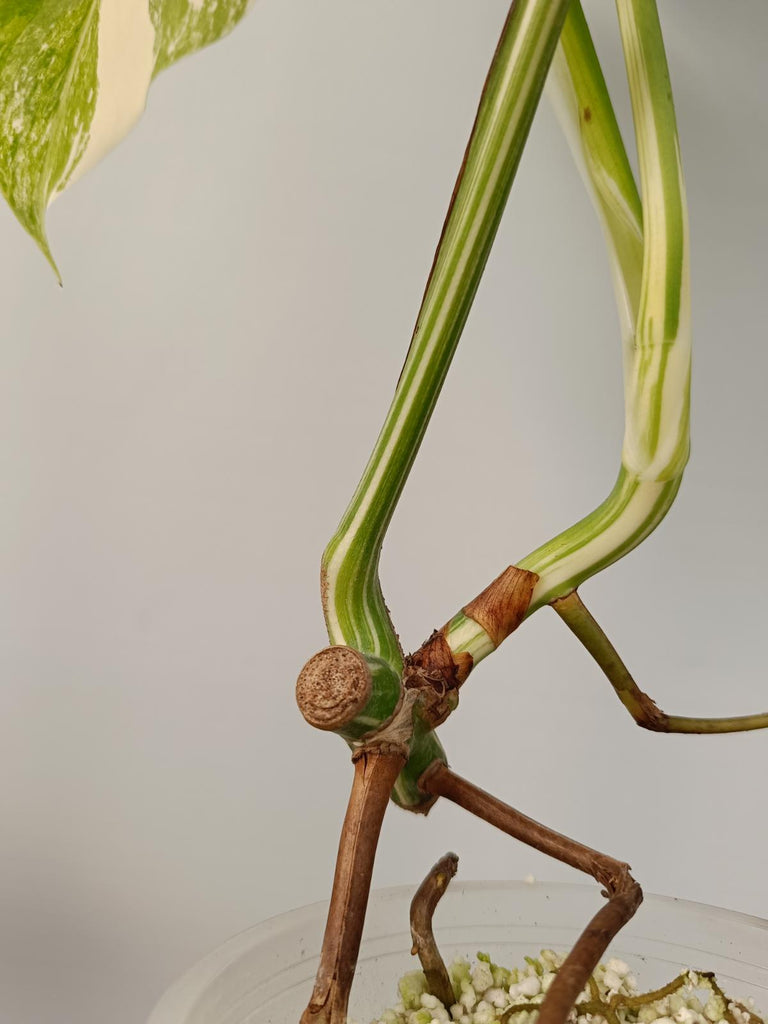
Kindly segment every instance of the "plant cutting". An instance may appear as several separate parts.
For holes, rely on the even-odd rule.
[[[549,604],[596,660],[638,725],[660,732],[732,732],[766,727],[768,714],[714,720],[666,714],[641,690],[577,592],[577,587],[643,541],[665,516],[676,496],[688,454],[690,362],[687,214],[669,77],[655,4],[642,0],[617,3],[619,33],[627,64],[639,161],[638,189],[582,11],[576,3],[523,1],[511,7],[491,66],[395,397],[361,482],[323,558],[322,599],[331,646],[309,659],[296,684],[299,707],[312,726],[336,732],[352,746],[355,776],[340,849],[320,972],[304,1020],[343,1021],[356,962],[378,835],[390,796],[404,809],[424,814],[440,796],[598,879],[609,900],[586,930],[546,993],[540,1014],[546,1022],[565,1019],[616,931],[636,912],[642,895],[626,864],[582,846],[525,817],[450,770],[435,730],[457,709],[459,692],[473,670],[538,609]],[[404,657],[378,581],[378,562],[385,533],[429,421],[485,266],[547,75],[563,122],[606,232],[618,302],[625,360],[626,429],[617,484],[593,513],[509,566],[411,654]],[[61,13],[55,5],[18,6],[5,27],[2,73],[2,186],[14,210],[52,262],[43,219],[46,205],[131,125],[153,75],[177,56],[219,36],[243,11],[204,3],[167,8],[154,4],[129,29],[145,62],[110,78],[109,45],[123,25],[92,4]]]

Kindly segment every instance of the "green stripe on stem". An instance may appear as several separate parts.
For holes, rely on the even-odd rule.
[[[622,139],[583,13],[575,0],[563,31],[552,80],[567,133],[603,223],[611,256],[624,338],[626,423],[622,464],[617,482],[607,499],[593,512],[515,564],[540,576],[527,614],[570,591],[641,543],[665,517],[678,491],[688,453],[690,360],[687,214],[675,119],[661,31],[653,0],[617,0],[634,114],[643,194],[642,275],[637,287],[638,200]],[[495,648],[484,629],[461,612],[450,621],[447,638],[453,652],[469,651],[475,664]]]
[[[626,429],[623,456],[625,465],[644,479],[669,480],[681,474],[688,458],[689,441],[690,323],[688,231],[687,212],[676,122],[666,57],[655,0],[616,0],[634,116],[643,199],[644,221],[644,255],[643,278],[636,328],[635,359],[627,383]]]
[[[569,0],[519,0],[510,10],[484,89],[477,116],[396,393],[364,474],[338,529],[323,556],[323,599],[330,642],[347,644],[383,658],[398,670],[403,666],[400,647],[385,606],[377,574],[384,535],[422,439],[460,337],[495,236],[565,16]]]
[[[392,800],[404,809],[426,813],[434,802],[435,798],[424,792],[418,785],[418,781],[429,766],[437,762],[447,764],[445,752],[434,730],[427,724],[416,709],[414,716],[414,728],[408,761],[398,777],[392,792]]]
[[[547,86],[547,93],[569,144],[575,161],[601,221],[609,253],[624,341],[631,346],[640,299],[643,261],[643,214],[641,200],[607,87],[580,0],[572,0],[556,52]],[[631,351],[624,356],[631,359]]]
[[[377,730],[393,716],[402,698],[402,685],[399,677],[386,662],[379,658],[364,656],[371,675],[371,696],[364,708],[355,714],[352,719],[336,730],[341,737],[353,744],[368,734]]]

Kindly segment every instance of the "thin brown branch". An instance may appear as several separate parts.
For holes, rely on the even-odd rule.
[[[633,916],[642,900],[642,892],[639,885],[626,871],[626,880],[622,889],[609,895],[608,902],[594,916],[559,969],[545,997],[537,1024],[563,1024],[589,976],[594,971],[607,947],[618,932]]]
[[[444,765],[435,763],[420,777],[419,786],[433,796],[443,796],[515,838],[592,876],[604,886],[608,902],[593,918],[558,971],[543,1001],[537,1024],[563,1024],[611,940],[634,914],[642,900],[642,890],[630,874],[628,865],[568,838],[533,820],[457,775]]]
[[[318,971],[311,999],[301,1018],[302,1024],[345,1024],[350,991],[356,967],[380,830],[393,785],[406,760],[402,751],[388,748],[374,747],[361,750],[354,758],[355,775],[340,839],[333,887]]]
[[[449,975],[435,940],[432,923],[435,910],[451,879],[455,876],[458,866],[458,856],[453,853],[447,853],[435,864],[422,882],[413,898],[410,908],[410,924],[413,943],[412,953],[418,956],[425,974],[430,993],[435,996],[448,1008],[454,1003],[454,994]]]

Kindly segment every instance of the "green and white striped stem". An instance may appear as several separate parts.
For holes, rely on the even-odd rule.
[[[519,0],[510,10],[489,74],[418,318],[415,331],[391,407],[368,464],[350,504],[323,557],[323,601],[329,637],[333,644],[346,644],[382,658],[399,670],[402,666],[402,653],[383,600],[377,569],[384,535],[424,434],[464,326],[505,206],[568,6],[568,0]]]
[[[643,212],[641,200],[611,100],[580,0],[572,0],[552,65],[546,91],[571,150],[572,155],[600,219],[607,247],[619,314],[626,367],[632,366],[634,337],[642,284],[643,254]]]
[[[641,201],[582,9],[575,0],[564,25],[552,79],[560,116],[602,223],[610,255],[623,341],[625,397],[625,433],[619,477],[610,495],[594,511],[507,570],[409,660],[409,671],[440,655],[443,646],[455,670],[452,682],[459,685],[473,665],[492,652],[525,616],[566,594],[638,545],[660,523],[676,496],[688,455],[690,356],[687,217],[674,111],[660,25],[653,0],[617,0],[635,124],[642,191]],[[324,557],[324,603],[330,639],[379,656],[399,671],[402,655],[383,601],[378,578],[378,564],[383,536],[439,393],[493,239],[541,87],[543,66],[541,39],[528,41],[532,55],[524,65],[531,84],[524,103],[518,76],[507,72],[515,54],[526,54],[521,28],[548,25],[553,49],[559,22],[532,3],[512,9],[493,63],[407,359],[387,421],[354,499]],[[410,764],[424,762],[414,746]],[[506,608],[507,595],[518,604]]]
[[[577,3],[572,7],[565,25],[552,81],[566,129],[599,211],[611,254],[624,340],[625,372],[625,435],[619,477],[609,497],[591,513],[516,564],[539,577],[527,614],[575,589],[579,584],[632,550],[652,532],[668,511],[678,491],[689,448],[690,331],[687,215],[675,117],[661,31],[654,0],[617,0],[618,11],[633,108],[643,199],[639,202],[618,126],[584,17]],[[487,632],[462,611],[444,629],[453,654],[470,654],[475,664],[495,648]],[[642,209],[642,232],[637,219]],[[637,277],[642,251],[642,272]]]
[[[399,673],[404,669],[402,651],[386,607],[379,580],[379,560],[384,536],[425,432],[467,318],[497,230],[541,93],[566,13],[569,0],[518,0],[511,7],[486,81],[475,122],[446,219],[406,359],[387,418],[350,504],[322,559],[322,595],[330,643],[347,645],[384,660]],[[416,784],[427,765],[446,757],[428,718],[415,708],[410,757],[393,790],[394,801],[412,809],[427,810],[432,800]]]

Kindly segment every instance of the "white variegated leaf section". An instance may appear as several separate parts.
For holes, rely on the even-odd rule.
[[[150,17],[148,3],[122,0],[103,0],[99,3],[96,105],[89,129],[86,148],[63,187],[74,182],[103,158],[133,127],[143,113],[155,63],[155,29]]]
[[[0,188],[22,225],[31,234],[55,269],[46,235],[45,212],[51,201],[104,157],[131,130],[143,112],[151,82],[158,72],[182,57],[219,39],[235,26],[247,9],[248,0],[2,0],[0,7]]]

